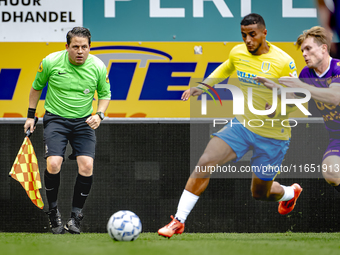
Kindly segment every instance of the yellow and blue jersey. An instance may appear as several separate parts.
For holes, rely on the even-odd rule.
[[[274,81],[283,76],[287,76],[291,73],[296,76],[296,68],[294,60],[286,53],[282,50],[268,42],[269,52],[261,55],[254,55],[249,52],[244,43],[236,46],[230,51],[229,58],[211,73],[204,82],[209,85],[212,86],[226,79],[235,71],[237,72],[238,82],[244,96],[244,115],[237,115],[236,117],[240,123],[245,123],[246,128],[255,133],[264,137],[282,140],[289,140],[291,133],[291,129],[286,121],[284,125],[289,127],[284,127],[281,123],[283,120],[288,119],[288,113],[296,109],[296,107],[287,107],[287,115],[281,115],[281,101],[278,97],[276,113],[274,117],[270,118],[266,115],[256,115],[249,110],[248,103],[248,88],[252,87],[252,99],[253,107],[258,110],[265,110],[266,103],[272,106],[272,98],[273,92],[262,84],[253,79],[258,76],[268,78]],[[252,126],[248,126],[248,120],[263,120],[263,126],[259,127],[251,127],[256,125],[260,126],[260,121],[256,122],[252,121]],[[275,119],[275,121],[267,121],[271,119]]]

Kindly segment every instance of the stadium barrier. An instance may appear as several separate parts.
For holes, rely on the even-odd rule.
[[[192,124],[189,119],[110,119],[105,120],[97,131],[97,145],[93,186],[84,208],[84,218],[82,225],[82,232],[106,232],[106,224],[110,216],[116,211],[126,209],[135,212],[141,219],[144,232],[155,232],[170,221],[170,215],[175,213],[179,199],[191,170],[190,164],[198,160],[199,155],[203,152],[212,131],[211,126],[206,120]],[[304,189],[293,212],[283,217],[277,211],[277,203],[254,201],[250,193],[251,176],[249,172],[248,178],[212,178],[208,187],[199,200],[186,223],[186,232],[331,232],[340,231],[340,226],[337,218],[340,207],[340,195],[324,181],[321,174],[306,178],[302,174],[286,178],[281,173],[277,179],[282,185],[290,185],[297,181]],[[48,219],[44,213],[48,208],[44,188],[40,190],[46,207],[42,210],[38,209],[29,199],[20,184],[8,176],[10,170],[23,139],[23,124],[26,119],[0,119],[1,152],[0,157],[1,166],[0,179],[0,231],[13,232],[49,232]],[[321,165],[322,156],[328,143],[328,136],[321,118],[301,120],[298,125],[292,129],[292,140],[284,161],[286,165]],[[74,182],[77,174],[77,163],[66,158],[71,152],[69,145],[61,173],[61,185],[59,191],[59,206],[64,223],[68,218],[70,213]],[[37,128],[31,138],[38,160],[42,181],[46,165],[43,155],[43,128],[39,119]],[[249,164],[246,157],[240,162],[231,164]],[[195,153],[189,144],[195,140]]]

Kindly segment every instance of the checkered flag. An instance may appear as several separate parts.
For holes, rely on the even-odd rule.
[[[42,186],[40,176],[37,159],[33,146],[28,136],[26,136],[22,145],[15,160],[11,170],[9,174],[14,179],[18,181],[26,191],[27,194],[34,204],[41,209],[43,209],[44,204],[39,190]]]

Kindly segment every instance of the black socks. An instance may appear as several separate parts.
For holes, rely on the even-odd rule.
[[[87,197],[88,196],[92,185],[93,177],[93,176],[86,177],[79,174],[78,174],[75,185],[74,190],[72,206],[72,211],[75,212],[76,212],[82,209],[85,203],[85,201]]]
[[[74,191],[72,205],[72,212],[80,213],[85,203],[86,198],[89,194],[92,184],[93,180],[93,176],[86,177],[78,174],[74,188]],[[49,210],[57,208],[57,200],[58,192],[60,184],[60,172],[57,174],[53,174],[49,173],[46,168],[44,173],[44,177],[46,194],[49,206]]]
[[[50,210],[57,207],[57,198],[60,182],[60,172],[57,174],[52,174],[47,171],[47,168],[44,173],[44,177],[46,194],[49,206],[49,210]]]

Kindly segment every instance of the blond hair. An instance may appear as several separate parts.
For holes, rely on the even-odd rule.
[[[328,52],[330,52],[330,50],[332,39],[332,33],[325,29],[325,28],[319,26],[315,26],[307,30],[303,31],[303,33],[298,37],[296,42],[295,45],[299,48],[300,48],[302,44],[308,37],[312,37],[314,38],[314,42],[318,44],[319,46],[326,43]]]

